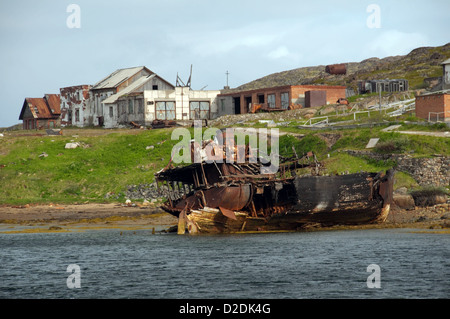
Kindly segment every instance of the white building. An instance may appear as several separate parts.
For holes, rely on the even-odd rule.
[[[61,119],[61,126],[76,126],[81,127],[94,125],[93,115],[90,106],[91,101],[90,94],[91,85],[80,85],[76,86],[66,87],[60,89],[60,97]]]
[[[148,90],[161,90],[174,89],[174,86],[151,71],[144,66],[136,67],[123,69],[119,69],[95,84],[91,89],[91,109],[94,115],[94,125],[104,126],[106,128],[110,128],[117,127],[122,113],[119,113],[117,102],[118,97],[127,94],[134,94]],[[138,106],[136,109],[141,110]],[[135,110],[133,105],[133,111]]]
[[[146,87],[145,83],[153,80],[157,75],[152,75],[140,79],[123,90],[103,100],[103,104],[113,112],[117,108],[117,124],[128,124],[132,122],[141,125],[150,126],[154,120],[167,120],[186,121],[198,119],[212,119],[218,116],[217,94],[221,94],[219,90],[191,90],[190,87],[175,87],[172,89],[142,89]]]
[[[176,87],[142,65],[141,67],[119,69],[109,75],[92,86],[88,85],[82,85],[64,88],[60,89],[61,96],[62,126],[71,125],[80,127],[89,126],[102,126],[106,128],[112,128],[133,123],[146,126],[150,126],[154,120],[165,120],[188,121],[198,119],[213,119],[219,116],[217,97],[219,90],[193,90],[188,86],[178,86],[178,80]]]

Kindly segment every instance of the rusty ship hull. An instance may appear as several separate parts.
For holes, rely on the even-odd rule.
[[[156,179],[160,186],[166,189],[167,201],[161,208],[178,218],[178,234],[187,232],[191,234],[206,233],[230,233],[250,231],[286,231],[303,229],[312,226],[357,225],[383,222],[388,216],[392,199],[393,171],[373,173],[358,173],[352,174],[319,176],[320,164],[311,153],[301,158],[292,159],[281,164],[276,174],[262,175],[260,172],[261,164],[205,163],[192,164],[184,167],[165,169],[156,174]],[[298,171],[307,169],[312,174],[299,175]]]

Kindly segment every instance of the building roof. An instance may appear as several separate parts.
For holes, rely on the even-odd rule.
[[[53,115],[59,115],[61,114],[60,105],[60,95],[58,94],[46,94],[45,97],[46,100],[50,110]]]
[[[110,96],[101,102],[107,104],[115,103],[119,97],[120,98],[122,96],[130,93],[142,86],[150,80],[156,76],[156,74],[152,74],[150,75],[141,77],[125,88],[117,93]]]
[[[100,89],[116,88],[121,84],[136,74],[146,68],[150,73],[153,73],[144,66],[136,67],[129,68],[119,69],[115,71],[105,78],[96,83],[91,89],[93,90]]]
[[[442,64],[450,64],[450,58],[441,63]]]
[[[42,98],[25,98],[19,118],[19,120],[23,120],[24,113],[27,107],[29,108],[34,118],[41,119],[47,119],[52,118],[59,117],[60,113],[60,94],[47,94]]]

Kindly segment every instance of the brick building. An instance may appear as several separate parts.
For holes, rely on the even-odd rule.
[[[437,93],[435,94],[431,94],[416,96],[415,106],[416,112],[417,117],[432,121],[450,121],[450,93]]]
[[[337,103],[338,99],[346,97],[346,86],[303,85],[289,85],[283,86],[250,90],[240,91],[233,90],[232,92],[224,91],[217,96],[218,100],[218,109],[219,115],[232,114],[242,114],[252,112],[257,106],[267,110],[287,110],[293,108],[297,108],[311,106],[318,106],[309,99],[313,98],[318,95],[306,93],[313,91],[322,91],[321,96],[324,96],[324,104],[333,104]]]

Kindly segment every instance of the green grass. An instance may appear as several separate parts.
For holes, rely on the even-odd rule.
[[[280,137],[279,144],[279,149],[280,155],[286,157],[290,157],[295,155],[292,147],[294,147],[297,154],[300,157],[310,151],[311,151],[317,154],[322,154],[326,151],[327,147],[324,141],[314,134],[310,134],[300,139],[291,135],[285,135]]]
[[[331,157],[322,160],[326,168],[327,173],[332,174],[340,174],[344,172],[353,173],[362,171],[369,172],[374,172],[383,171],[389,169],[393,167],[393,163],[391,162],[377,161],[369,160],[359,157],[352,156],[346,153],[337,153],[330,156]]]
[[[168,165],[172,148],[180,140],[171,140],[172,129],[160,129],[156,130],[93,130],[94,135],[80,133],[78,137],[72,137],[73,132],[66,130],[64,136],[22,136],[6,134],[0,141],[0,204],[53,203],[111,202],[117,199],[105,199],[106,193],[122,194],[118,200],[124,200],[123,194],[127,186],[153,182],[155,172]],[[395,146],[391,153],[407,153],[412,156],[423,157],[439,154],[450,156],[450,139],[426,136],[404,135],[397,132],[392,133],[382,132],[381,127],[347,130],[331,130],[311,131],[298,129],[294,126],[280,128],[280,130],[306,135],[302,138],[286,135],[280,136],[279,143],[280,155],[287,157],[294,155],[292,145],[299,156],[311,151],[315,152],[319,160],[323,162],[330,173],[337,172],[380,171],[392,167],[395,163],[382,161],[378,162],[354,157],[339,151],[351,149],[356,150],[364,150],[370,138],[380,137],[380,143],[391,143]],[[334,145],[327,145],[324,139],[325,134],[336,134],[338,138]],[[405,175],[399,174],[399,185],[414,185],[413,181]],[[83,146],[75,149],[65,149],[65,144],[72,141],[78,142]],[[154,149],[145,149],[152,144]],[[44,152],[49,156],[39,157]],[[439,131],[441,127],[437,126],[433,128]],[[384,152],[382,148],[374,151]]]
[[[13,138],[14,142],[9,142],[7,155],[0,156],[0,182],[2,186],[0,193],[0,204],[7,203],[19,204],[33,202],[39,203],[55,202],[66,203],[70,202],[99,201],[103,203],[105,194],[109,192],[119,193],[123,191],[126,185],[133,184],[147,183],[153,181],[154,172],[168,164],[172,147],[177,141],[171,141],[170,130],[152,130],[130,135],[113,133],[108,135],[76,138],[62,136],[20,137]],[[65,149],[65,144],[74,140],[88,146],[74,149]],[[145,150],[148,145],[155,145],[153,150]],[[47,153],[49,157],[39,157],[43,152]]]

